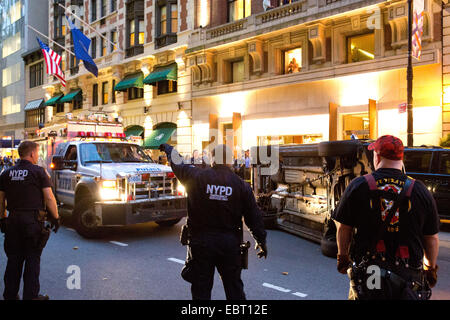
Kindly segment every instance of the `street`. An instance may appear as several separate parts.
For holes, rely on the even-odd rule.
[[[171,228],[163,228],[151,223],[114,229],[109,236],[100,240],[86,240],[80,236],[65,222],[56,235],[53,233],[43,253],[41,261],[41,293],[49,295],[51,300],[191,300],[189,284],[181,278],[180,273],[187,250],[178,241],[180,228],[184,221]],[[278,230],[268,230],[268,260],[257,260],[255,249],[251,248],[249,255],[249,269],[242,272],[247,298],[251,300],[343,300],[347,299],[348,285],[347,277],[336,272],[335,260],[322,255],[318,244]],[[450,299],[450,233],[442,231],[438,264],[439,268],[437,285],[434,289],[432,299]],[[67,283],[74,271],[69,266],[79,266],[81,274],[81,289],[68,289]],[[225,299],[222,283],[216,271],[216,276],[212,296],[216,301]],[[7,257],[1,249],[0,262],[0,270],[2,280]],[[0,283],[0,293],[4,290],[3,279]],[[250,234],[246,231],[245,238],[251,240]],[[0,242],[3,249],[3,235]]]

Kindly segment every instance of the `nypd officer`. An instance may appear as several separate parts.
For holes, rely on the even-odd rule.
[[[36,165],[39,158],[38,153],[39,149],[36,143],[29,141],[23,141],[18,148],[20,159],[18,164],[5,170],[0,177],[0,212],[2,219],[2,232],[5,232],[5,238],[4,247],[8,260],[4,278],[5,287],[3,295],[5,300],[17,300],[22,272],[24,281],[23,300],[47,300],[48,296],[39,295],[40,286],[39,279],[41,253],[48,239],[50,231],[44,227],[44,221],[41,216],[46,208],[49,215],[48,219],[51,223],[55,233],[59,227],[59,218],[56,201],[52,191],[49,176],[43,168]],[[7,218],[5,200],[9,214]]]
[[[225,293],[228,300],[246,300],[241,277],[241,271],[243,267],[241,246],[243,233],[242,216],[256,242],[255,249],[260,249],[257,256],[267,258],[266,235],[263,223],[262,215],[257,206],[250,186],[231,171],[232,159],[227,161],[227,154],[231,159],[231,152],[229,148],[223,145],[216,146],[212,153],[213,159],[213,167],[201,169],[189,164],[182,164],[182,158],[173,147],[165,143],[159,148],[166,153],[176,176],[184,186],[188,195],[188,214],[187,221],[188,245],[187,260],[182,272],[182,277],[191,284],[191,291],[193,300],[210,300],[215,268],[217,268],[223,282]],[[187,229],[183,226],[183,231]]]

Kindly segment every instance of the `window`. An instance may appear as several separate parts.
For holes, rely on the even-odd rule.
[[[111,12],[112,12],[116,11],[117,7],[117,0],[111,0],[110,6],[111,10],[110,8]]]
[[[16,113],[20,112],[20,107],[21,105],[18,96],[9,96],[2,99],[2,114],[5,115]]]
[[[284,73],[286,74],[295,73],[301,71],[302,53],[302,49],[300,47],[284,51]]]
[[[105,39],[106,37],[106,33],[105,33],[101,35],[104,36],[102,37],[100,38],[101,44],[101,56],[106,56],[107,54],[107,48],[106,41]],[[105,37],[105,38],[104,38],[103,37]]]
[[[107,1],[105,0],[101,0],[101,17],[105,17],[107,12]]]
[[[145,27],[144,20],[139,20],[139,28],[138,33],[139,37],[138,40],[138,44],[143,45],[145,42]]]
[[[353,36],[347,38],[347,61],[348,63],[364,61],[369,60],[374,60],[374,46],[375,48],[374,39],[374,32],[363,35]]]
[[[60,113],[64,112],[64,103],[57,103],[55,106],[56,110],[56,113]]]
[[[16,34],[5,39],[3,42],[2,57],[4,58],[17,51],[20,50],[21,46],[21,34],[22,33],[18,32]]]
[[[446,174],[450,174],[450,153],[440,153],[440,173]]]
[[[109,97],[109,93],[108,82],[103,82],[102,85],[102,103],[103,105],[108,104]]]
[[[118,39],[117,41],[117,32],[118,31],[115,30],[111,31],[110,36],[110,41],[113,43],[117,43]],[[110,45],[110,51],[113,52],[117,47],[115,45],[111,44]]]
[[[91,0],[91,21],[93,21],[97,20],[97,1],[95,0]]]
[[[54,37],[56,38],[60,38],[65,36],[66,34],[66,23],[63,18],[64,18],[64,9],[63,9],[58,6],[56,6],[54,10]]]
[[[429,172],[429,169],[432,155],[432,151],[421,152],[423,151],[406,151],[405,149],[404,156],[404,163],[406,172],[425,173]]]
[[[130,41],[129,46],[134,46],[135,44],[135,20],[131,20],[130,23],[130,32],[129,37]]]
[[[178,30],[178,6],[177,1],[171,0],[163,0],[158,2],[160,3],[158,15],[159,25],[158,35],[161,36],[168,34],[176,34]]]
[[[10,24],[12,24],[17,21],[22,17],[22,13],[21,9],[22,9],[20,0],[18,0],[10,7],[9,12]]]
[[[269,136],[258,136],[258,146],[274,145],[297,144],[301,144],[318,143],[324,140],[322,134],[311,134],[309,135],[291,135]]]
[[[145,34],[144,11],[144,0],[128,0],[126,4],[126,32],[127,36],[126,43],[126,57],[134,56],[140,54],[144,52],[143,44],[145,43]]]
[[[91,39],[91,55],[93,59],[96,59],[96,53],[97,41],[96,37],[95,37]]]
[[[98,84],[94,84],[93,87],[93,98],[92,98],[93,100],[92,105],[94,106],[98,106]]]
[[[30,88],[35,88],[33,87],[41,86],[43,83],[43,62],[41,62],[30,66],[29,72],[30,84]]]
[[[129,36],[130,42],[129,46],[139,45],[143,45],[145,42],[145,27],[144,20],[138,20],[138,22],[136,25],[136,20],[131,20],[130,23],[130,32]],[[136,40],[137,38],[137,42],[136,44]]]
[[[34,110],[28,111],[26,111],[26,114],[25,127],[29,128],[33,127],[37,127],[41,124],[45,124],[45,108],[39,108]]]
[[[142,99],[143,97],[144,89],[142,88],[137,88],[133,87],[128,89],[128,100]]]
[[[112,103],[116,103],[116,93],[114,89],[116,85],[116,80],[112,80]]]
[[[231,78],[233,83],[240,82],[244,81],[244,76],[245,70],[244,61],[242,60],[237,61],[231,62],[231,71],[232,75]]]
[[[171,32],[173,33],[177,33],[178,29],[178,8],[177,4],[171,4]]]
[[[18,64],[13,65],[2,70],[2,86],[4,87],[16,82],[20,80],[21,76],[21,63],[16,63]]]
[[[77,110],[82,109],[82,99],[80,98],[76,98],[78,99],[73,100],[73,110]]]
[[[228,2],[228,22],[231,22],[236,21],[242,19],[251,15],[251,0],[227,0]]]
[[[169,80],[163,80],[165,81],[161,81],[157,82],[157,94],[160,95],[177,92],[177,81]]]

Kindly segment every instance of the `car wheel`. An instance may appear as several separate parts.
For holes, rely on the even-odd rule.
[[[345,141],[331,141],[323,142],[319,143],[318,150],[319,156],[341,156],[353,154],[357,151],[358,141],[354,140],[347,140]]]
[[[180,220],[181,222],[181,218],[177,219],[168,220],[160,221],[155,221],[159,226],[164,227],[170,227],[176,225]]]
[[[324,237],[321,241],[321,250],[322,254],[328,257],[332,258],[336,258],[337,256],[338,249],[337,246],[336,239],[328,239]]]
[[[99,227],[99,223],[98,218],[95,214],[94,204],[92,200],[88,198],[82,198],[75,206],[73,213],[73,221],[75,230],[82,236],[86,238],[99,238],[103,236],[103,230]]]

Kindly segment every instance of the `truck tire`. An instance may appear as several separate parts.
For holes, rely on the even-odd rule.
[[[336,226],[333,220],[331,219],[327,219],[325,223],[325,227],[322,239],[321,240],[321,248],[322,254],[328,257],[335,258],[337,257],[338,247],[337,249],[336,235],[337,229],[336,231]]]
[[[180,220],[181,222],[181,218],[177,218],[179,219],[166,220],[162,221],[155,221],[159,226],[164,227],[170,227],[176,225]]]
[[[340,156],[349,155],[357,151],[358,142],[355,140],[346,140],[344,141],[331,141],[323,142],[319,143],[318,150],[319,156]]]
[[[79,202],[75,206],[73,213],[73,221],[75,230],[82,236],[89,239],[99,238],[103,236],[103,230],[97,226],[97,220],[94,211],[94,205],[93,201],[89,198],[81,198]]]
[[[304,144],[306,145],[294,146],[284,146],[279,148],[280,152],[279,150],[280,155],[284,156],[295,157],[295,156],[302,157],[315,157],[320,156],[319,153],[319,145],[317,144]]]

